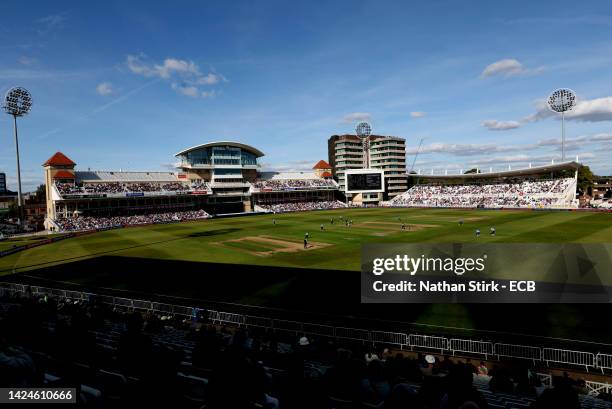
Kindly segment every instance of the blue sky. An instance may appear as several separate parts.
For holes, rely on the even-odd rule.
[[[512,2],[466,1],[389,2],[381,1],[357,1],[159,2],[54,2],[5,3],[1,17],[0,93],[15,85],[27,87],[35,98],[31,114],[19,121],[24,190],[43,182],[41,163],[59,149],[85,169],[163,170],[174,162],[173,154],[186,147],[213,140],[230,139],[252,144],[265,152],[264,168],[281,170],[310,168],[318,159],[327,159],[327,139],[331,134],[352,132],[357,119],[370,119],[375,133],[406,137],[410,164],[419,139],[426,138],[415,168],[439,171],[476,166],[501,169],[559,160],[560,123],[542,103],[553,89],[565,86],[576,91],[580,102],[567,119],[567,157],[578,157],[600,174],[612,174],[612,3],[608,1],[516,1]],[[0,115],[0,171],[5,171],[14,189],[15,167],[11,117]]]

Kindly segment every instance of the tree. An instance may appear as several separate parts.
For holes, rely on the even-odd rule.
[[[595,176],[593,174],[589,167],[585,165],[578,168],[577,185],[577,190],[580,195],[585,195],[592,196],[593,180]]]
[[[33,195],[31,195],[29,201],[28,199],[28,204],[36,204],[45,203],[46,201],[46,187],[43,183],[36,188],[36,189]]]
[[[38,186],[35,193],[37,203],[42,203],[46,202],[46,186],[43,184],[42,184]]]

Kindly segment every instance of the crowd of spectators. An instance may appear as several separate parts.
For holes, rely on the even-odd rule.
[[[112,182],[106,182],[104,183],[88,183],[80,185],[76,185],[68,183],[56,183],[56,187],[61,195],[78,194],[90,194],[105,193],[109,194],[147,192],[180,191],[187,191],[204,189],[208,189],[208,184],[205,182],[195,182],[191,184],[183,182],[154,183],[152,182],[132,182],[128,183]]]
[[[354,408],[371,407],[386,409],[486,409],[491,398],[511,395],[516,402],[524,398],[535,409],[580,409],[579,393],[584,393],[583,383],[566,376],[555,379],[555,388],[544,388],[527,363],[481,363],[477,366],[469,360],[394,352],[383,346],[378,348],[346,341],[275,332],[270,329],[238,329],[212,325],[203,311],[191,318],[117,310],[93,298],[78,301],[26,293],[0,297],[0,384],[4,387],[77,387],[80,403],[98,407],[114,402],[116,407],[142,407],[237,408]],[[606,402],[600,400],[597,407],[606,407]]]
[[[534,208],[549,207],[567,201],[565,193],[570,186],[575,182],[573,178],[541,181],[524,181],[517,183],[504,183],[479,185],[475,184],[467,185],[415,185],[407,191],[390,201],[391,206],[455,207],[494,207]]]
[[[252,183],[252,185],[255,190],[270,191],[278,191],[302,189],[334,188],[338,185],[331,179],[316,178],[318,179],[282,179],[258,180]]]
[[[337,209],[346,207],[346,204],[340,201],[336,200],[337,201],[326,201],[304,202],[297,202],[283,203],[268,205],[260,204],[259,206],[264,209],[275,213],[294,212],[298,211],[321,210]]]
[[[606,201],[602,201],[598,206],[598,208],[611,209],[612,209],[612,200],[608,200]]]
[[[203,210],[191,210],[189,211],[180,211],[174,212],[156,213],[141,215],[106,217],[81,216],[70,218],[64,218],[56,219],[55,221],[62,231],[80,231],[112,228],[133,225],[140,225],[177,222],[184,221],[205,219],[211,216]]]

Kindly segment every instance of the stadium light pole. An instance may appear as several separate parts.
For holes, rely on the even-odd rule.
[[[7,113],[13,116],[14,132],[16,155],[17,175],[18,199],[18,223],[20,227],[23,226],[23,205],[21,179],[20,166],[20,161],[18,137],[17,118],[26,115],[30,110],[32,103],[31,93],[22,87],[14,87],[9,89],[5,97],[5,103],[3,107],[6,112]]]
[[[550,109],[554,112],[561,113],[561,139],[562,161],[565,161],[565,126],[564,121],[565,113],[573,108],[576,103],[576,97],[575,92],[570,89],[565,88],[561,88],[552,92],[549,97],[547,102]]]
[[[357,124],[355,131],[357,135],[362,142],[363,151],[365,163],[365,169],[369,169],[369,138],[371,134],[372,130],[371,125],[367,122],[361,122]]]

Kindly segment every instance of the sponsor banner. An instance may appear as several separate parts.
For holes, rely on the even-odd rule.
[[[144,192],[128,192],[124,195],[127,197],[144,197]]]
[[[205,195],[209,194],[209,192],[204,190],[195,190],[191,192],[190,193],[190,194],[195,195]]]
[[[108,194],[66,194],[61,196],[66,199],[74,199],[85,198],[89,199],[106,198]]]
[[[365,244],[362,249],[361,303],[575,303],[611,303],[612,297],[612,243],[532,243],[528,244],[510,243],[487,244],[469,243],[441,244],[419,243],[399,243],[395,244]]]

